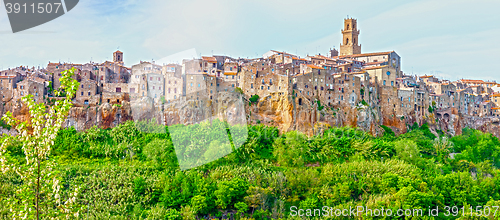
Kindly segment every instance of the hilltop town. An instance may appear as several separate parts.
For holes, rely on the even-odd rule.
[[[362,53],[356,19],[349,18],[344,20],[340,50],[332,49],[327,54],[302,57],[283,51],[270,50],[261,57],[252,59],[236,58],[225,56],[203,56],[199,58],[183,60],[182,64],[158,64],[154,62],[143,62],[127,67],[123,61],[124,53],[120,51],[113,52],[113,60],[102,63],[73,64],[69,63],[50,63],[43,69],[20,67],[0,71],[0,95],[2,103],[0,113],[13,112],[15,117],[26,119],[28,114],[20,99],[31,94],[36,101],[49,104],[60,98],[54,96],[53,90],[59,88],[61,72],[74,67],[77,71],[74,77],[81,84],[73,101],[74,105],[65,126],[73,126],[80,131],[94,126],[112,127],[126,120],[155,120],[163,125],[189,124],[212,118],[219,118],[235,121],[242,120],[234,116],[244,114],[243,120],[248,123],[278,126],[282,131],[297,130],[313,135],[326,128],[334,126],[354,126],[375,134],[383,133],[380,124],[391,128],[397,133],[405,133],[411,126],[428,124],[434,133],[442,132],[457,136],[465,126],[479,129],[500,136],[500,84],[490,81],[463,79],[456,81],[443,80],[431,75],[417,76],[402,72],[401,58],[395,51]]]

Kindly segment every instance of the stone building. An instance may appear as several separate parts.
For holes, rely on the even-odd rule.
[[[383,86],[387,86],[396,87],[396,79],[398,78],[398,74],[396,69],[392,67],[385,65],[384,66],[380,66],[365,68],[365,70],[369,75],[370,79],[373,84],[377,84]]]
[[[242,72],[238,73],[239,79],[239,83],[246,97],[248,98],[254,95],[258,95],[261,99],[270,98],[273,94],[285,96],[289,94],[288,90],[290,86],[289,79],[287,75],[290,71],[290,69],[282,68],[279,66],[270,62],[270,60],[263,60],[251,63],[242,67]]]
[[[3,102],[7,102],[13,99],[13,90],[17,88],[17,84],[23,79],[22,75],[16,72],[10,71],[0,71],[0,90],[2,93],[1,97]]]
[[[43,79],[36,77],[32,77],[34,78],[29,78],[22,81],[18,83],[17,87],[18,88],[14,90],[14,100],[19,100],[28,95],[32,95],[35,102],[40,103],[45,102],[46,88],[46,81]]]
[[[496,117],[500,117],[500,107],[494,107],[490,110],[492,111],[492,115]]]
[[[361,102],[366,95],[366,90],[362,88],[361,78],[355,75],[347,73],[341,73],[339,74],[330,74],[325,78],[326,82],[327,91],[325,94],[325,98],[322,99],[322,102],[329,106],[337,106],[335,107],[344,106],[355,106]]]
[[[123,67],[120,63],[110,62],[112,61],[107,61],[103,63],[98,65],[98,68],[96,74],[98,76],[97,80],[101,85],[99,86],[103,86],[104,83],[127,83],[130,81],[131,71],[130,69],[124,66]]]
[[[200,61],[201,67],[202,72],[212,75],[216,75],[217,73],[217,59],[214,57],[206,57],[204,55]]]
[[[170,64],[172,65],[169,65],[163,66],[162,74],[163,74],[165,81],[165,101],[169,103],[174,100],[180,99],[183,95],[184,81],[183,77],[181,75],[182,67],[179,65]]]
[[[145,74],[141,74],[143,75],[134,75],[133,77],[134,79],[134,83],[130,83],[128,84],[129,90],[129,94],[131,99],[133,100],[144,97],[147,97],[148,93],[147,92],[147,78],[146,80],[147,75]]]
[[[148,73],[150,74],[146,74],[148,93],[148,97],[152,98],[153,99],[155,103],[160,103],[161,100],[162,102],[162,97],[164,97],[165,85],[164,77],[162,74],[154,73]]]
[[[72,78],[78,80],[78,75],[82,69],[83,65],[79,64],[63,63],[50,63],[50,61],[46,68],[46,73],[48,74],[52,74],[52,80],[53,78],[52,85],[54,90],[55,90],[59,89],[60,85],[60,79],[62,76],[62,72],[63,72],[72,68],[76,68],[75,75],[74,74]]]
[[[225,62],[224,65],[224,70],[223,74],[220,78],[220,82],[217,83],[219,84],[218,91],[232,92],[235,91],[236,87],[239,87],[238,78],[239,67],[238,63],[234,62]]]
[[[142,81],[141,77],[142,75],[151,73],[162,74],[163,67],[160,65],[155,64],[150,62],[140,61],[140,63],[132,66],[131,71],[131,76],[130,83],[137,84],[141,82],[139,81]]]
[[[98,86],[97,81],[93,80],[86,80],[81,82],[80,81],[80,85],[76,93],[76,95],[74,101],[75,104],[81,106],[85,105],[86,106],[98,106],[100,102],[100,95],[98,92]]]
[[[363,63],[365,69],[366,68],[377,66],[387,66],[393,68],[398,78],[402,77],[401,70],[401,57],[394,51],[387,52],[380,52],[370,53],[358,54],[339,56],[333,58],[342,59],[347,59],[356,60]]]
[[[401,88],[399,89],[398,90],[398,98],[400,102],[396,109],[396,114],[399,116],[408,115],[412,112],[416,112],[417,110],[416,100],[417,94],[415,89],[413,88]]]
[[[500,107],[500,93],[495,93],[497,94],[492,94],[490,98],[490,100],[495,106],[496,107]]]
[[[425,76],[421,76],[419,77],[424,83],[435,82],[435,83],[439,82],[439,79],[431,75],[427,76],[426,74]]]

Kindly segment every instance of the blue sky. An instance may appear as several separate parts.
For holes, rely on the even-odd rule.
[[[420,75],[433,74],[448,79],[473,78],[500,81],[500,75],[494,65],[500,57],[500,42],[496,39],[500,34],[500,16],[497,11],[500,6],[500,0],[465,1],[461,0],[447,1],[424,0],[420,1],[358,0],[354,1],[256,0],[251,1],[229,0],[185,0],[181,1],[161,0],[82,0],[75,8],[65,15],[51,22],[17,34],[11,33],[8,19],[2,4],[0,11],[0,68],[24,65],[46,66],[48,62],[68,61],[73,63],[100,62],[112,58],[112,52],[119,47],[124,54],[126,65],[130,66],[142,60],[158,59],[193,48],[203,55],[221,54],[236,57],[257,57],[271,49],[288,51],[303,56],[320,53],[325,55],[330,47],[339,47],[343,20],[348,16],[358,19],[358,26],[361,32],[359,41],[362,45],[362,52],[395,51],[402,57],[403,71]]]

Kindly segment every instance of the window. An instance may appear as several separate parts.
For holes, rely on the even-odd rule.
[[[168,88],[168,93],[172,92],[171,91],[171,88]]]
[[[394,81],[391,81],[391,86],[394,86]]]
[[[91,94],[91,92],[88,92],[88,96],[92,95]]]
[[[198,87],[201,87],[201,84],[199,82]]]
[[[253,84],[252,82],[251,87],[253,90]]]
[[[383,83],[384,87],[386,84],[386,80],[384,80]]]

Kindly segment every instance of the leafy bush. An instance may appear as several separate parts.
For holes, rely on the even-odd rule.
[[[248,100],[252,103],[254,103],[258,102],[258,101],[260,97],[259,96],[255,94],[256,95],[254,95]]]

